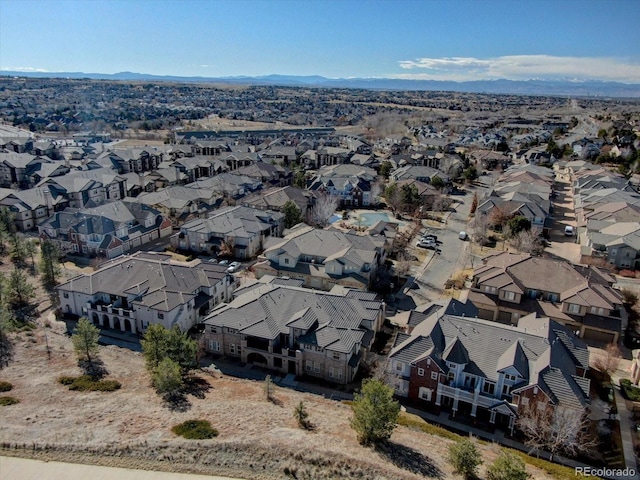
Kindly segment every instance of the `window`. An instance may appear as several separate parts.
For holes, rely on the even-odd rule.
[[[160,319],[164,319],[164,314],[160,312],[158,312],[157,317]]]
[[[285,264],[289,264],[289,260],[288,258],[284,258],[284,262]]]
[[[559,297],[558,298],[558,294],[553,293],[549,293],[548,295],[548,299],[549,301],[554,303],[558,301]]]
[[[438,373],[436,372],[431,372],[431,380],[436,380],[437,382],[438,378]]]
[[[591,306],[590,312],[593,314],[602,315],[600,316],[604,315],[604,308],[592,307]]]
[[[511,385],[505,385],[507,384],[503,385],[502,391],[503,395],[509,395],[511,390]]]
[[[240,345],[232,344],[230,346],[230,353],[233,354],[241,355],[241,347]]]
[[[219,342],[212,340],[210,340],[209,343],[209,350],[212,351],[219,351],[220,349]]]
[[[520,404],[520,405],[524,406],[528,406],[529,404],[529,398],[527,397],[521,397]]]
[[[404,364],[401,362],[395,362],[395,370],[398,371],[403,371],[404,367]]]
[[[210,332],[213,333],[217,333],[217,327],[215,326],[210,326]]]
[[[492,286],[485,286],[484,289],[486,293],[495,294],[496,292],[496,288]]]
[[[335,360],[340,360],[340,354],[336,352],[335,352],[332,354],[332,358]]]
[[[419,392],[419,397],[424,400],[429,401],[431,401],[432,397],[433,390],[428,388],[422,387],[420,387]]]
[[[483,392],[488,394],[490,395],[494,395],[495,393],[495,384],[494,382],[486,381],[486,379],[483,385]]]
[[[455,373],[451,372],[449,374],[448,372],[448,377],[447,377],[450,384],[455,382]]]
[[[569,313],[578,314],[580,313],[580,305],[574,304],[569,304],[568,307],[568,311]]]
[[[418,371],[417,369],[418,376],[424,376],[425,370],[422,368],[418,368]]]
[[[342,369],[331,367],[329,371],[329,377],[333,378],[342,379]]]
[[[66,292],[63,294],[64,298],[69,298],[69,294]]]
[[[509,374],[505,374],[505,380],[510,381],[515,381],[517,377],[515,375]]]
[[[513,292],[504,292],[504,299],[508,301],[514,301],[515,299],[515,293]]]
[[[320,373],[320,363],[314,361],[313,364],[314,369],[314,373]]]
[[[309,372],[312,371],[313,367],[313,362],[309,360],[307,360],[305,366],[305,370]]]

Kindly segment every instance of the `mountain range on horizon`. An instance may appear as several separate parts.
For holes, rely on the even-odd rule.
[[[573,80],[511,80],[505,79],[464,81],[416,80],[385,78],[329,78],[317,75],[303,76],[274,74],[263,76],[201,77],[192,77],[121,72],[112,74],[73,72],[45,72],[0,70],[0,76],[40,78],[61,78],[103,80],[197,83],[219,83],[243,85],[261,85],[328,88],[341,88],[382,90],[443,91],[494,94],[560,96],[634,98],[640,98],[640,84],[628,84],[617,82],[590,80],[581,81]]]

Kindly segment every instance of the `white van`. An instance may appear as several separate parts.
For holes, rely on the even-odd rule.
[[[467,239],[467,233],[465,231],[461,231],[459,234],[459,239],[464,241],[465,240]]]
[[[567,225],[566,227],[565,225],[564,232],[565,236],[573,236],[574,234],[574,227],[572,226]]]

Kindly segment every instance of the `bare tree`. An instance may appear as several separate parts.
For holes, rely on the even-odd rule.
[[[496,229],[500,229],[500,231],[507,221],[510,215],[506,210],[498,206],[496,206],[490,210],[489,215],[489,225]]]
[[[614,373],[615,373],[619,366],[621,357],[621,352],[618,346],[613,343],[611,343],[606,346],[604,350],[598,353],[595,357],[593,363],[594,368],[609,377]]]
[[[474,238],[476,242],[482,246],[484,246],[486,243],[488,235],[488,218],[486,214],[475,215],[474,222]]]
[[[442,193],[435,195],[433,200],[432,207],[432,211],[442,212],[447,211],[450,207],[452,202],[450,198]]]
[[[403,210],[404,205],[404,201],[402,193],[402,189],[395,183],[388,186],[387,187],[384,192],[385,198],[387,204],[392,210],[395,213]]]
[[[328,223],[328,221],[335,212],[340,202],[339,197],[326,194],[322,194],[317,197],[316,201],[311,213],[311,219],[314,224],[321,228],[325,227]]]
[[[523,432],[526,438],[525,444],[535,452],[539,452],[545,450],[551,452],[552,458],[556,454],[563,454],[574,456],[579,453],[585,453],[595,447],[597,441],[589,435],[589,420],[586,409],[577,410],[560,406],[553,406],[546,402],[532,402],[522,413],[517,422],[518,429]]]
[[[379,198],[381,194],[383,191],[383,184],[381,180],[379,180],[371,184],[370,194],[371,200],[371,204],[375,206],[379,204]]]
[[[521,231],[514,235],[510,235],[509,229],[508,225],[505,229],[505,236],[510,237],[509,244],[519,252],[524,253],[528,253],[532,255],[541,255],[545,249],[539,234],[540,230],[536,229],[526,230]]]
[[[395,265],[395,269],[396,277],[402,277],[410,273],[411,265],[411,261],[406,257],[405,253],[402,252],[397,255],[397,259]]]
[[[235,237],[229,237],[222,242],[220,246],[219,255],[223,257],[233,257],[235,254]]]

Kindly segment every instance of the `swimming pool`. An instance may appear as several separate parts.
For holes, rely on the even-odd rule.
[[[377,212],[373,213],[361,213],[359,217],[359,224],[369,227],[380,221],[382,221],[404,225],[404,222],[398,220],[392,217],[389,213],[385,212]]]
[[[342,218],[342,216],[335,214],[329,218],[328,223],[332,224],[333,223],[337,221]]]

